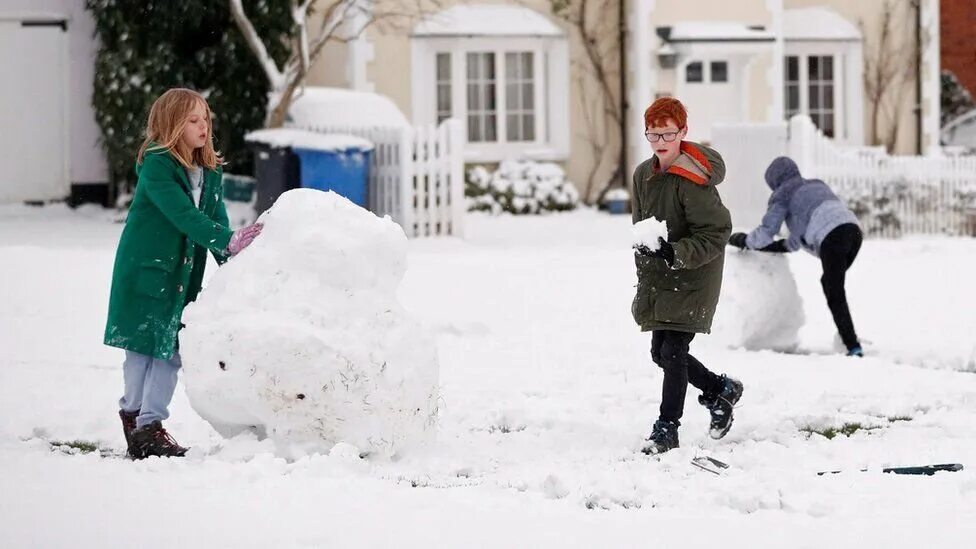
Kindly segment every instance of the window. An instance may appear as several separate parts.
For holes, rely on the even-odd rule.
[[[785,105],[784,113],[787,121],[793,116],[801,112],[800,99],[800,87],[799,58],[796,56],[789,56],[785,58],[784,76],[785,84],[785,93],[784,97]]]
[[[687,64],[685,71],[685,81],[688,83],[699,83],[703,81],[703,64],[697,61]]]
[[[436,53],[436,120],[438,124],[451,117],[452,110],[451,65],[451,55],[448,53]]]
[[[829,56],[811,56],[807,58],[809,115],[817,127],[821,129],[826,136],[833,137],[835,133],[834,112],[834,90],[833,57]]]
[[[712,61],[710,64],[711,78],[711,82],[716,83],[723,83],[728,82],[728,63],[724,61]]]
[[[835,107],[834,96],[836,83],[834,69],[834,57],[830,55],[811,55],[807,56],[789,56],[785,57],[784,76],[784,114],[787,119],[799,113],[807,113],[815,124],[827,137],[835,137],[837,130],[837,111]]]
[[[506,93],[506,139],[511,142],[528,141],[535,141],[535,113],[533,52],[519,52],[517,53],[506,53],[505,57]]]
[[[493,142],[497,140],[497,121],[495,56],[494,52],[473,52],[466,55],[467,75],[467,110],[468,142]]]

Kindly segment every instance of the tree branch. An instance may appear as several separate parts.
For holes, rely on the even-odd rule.
[[[250,20],[245,13],[242,4],[242,0],[229,0],[230,8],[234,21],[244,37],[249,47],[264,71],[272,90],[279,90],[285,86],[285,76],[268,52]]]

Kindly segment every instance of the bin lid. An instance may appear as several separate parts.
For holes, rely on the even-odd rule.
[[[273,148],[296,148],[332,152],[348,151],[352,150],[365,151],[372,150],[375,146],[368,140],[355,136],[344,134],[321,133],[291,128],[260,129],[245,134],[245,141],[253,143],[261,143]]]

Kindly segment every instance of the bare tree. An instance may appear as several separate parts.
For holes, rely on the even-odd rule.
[[[864,89],[870,106],[870,141],[872,145],[884,145],[890,153],[896,145],[900,124],[900,110],[913,73],[916,67],[919,48],[911,41],[897,44],[897,37],[910,36],[908,29],[900,29],[895,4],[890,0],[885,0],[883,6],[880,33],[873,44],[869,43],[865,45]],[[897,2],[908,9],[916,9],[920,0],[909,0],[909,2]],[[886,131],[882,133],[881,122],[887,122]],[[863,33],[864,24],[862,20],[861,25]],[[903,19],[911,20],[907,15]]]
[[[282,127],[297,90],[303,86],[309,70],[329,42],[347,42],[355,39],[370,26],[380,23],[387,23],[393,26],[414,20],[424,14],[418,1],[414,5],[408,0],[290,0],[291,12],[294,25],[289,37],[290,53],[284,64],[280,67],[270,55],[265,44],[245,12],[241,0],[229,0],[230,10],[236,25],[245,38],[249,47],[261,66],[270,84],[270,94],[266,122],[267,127]],[[311,18],[322,10],[321,24],[310,31]]]
[[[610,138],[610,130],[618,130],[623,122],[622,106],[619,95],[622,91],[615,88],[616,81],[619,77],[620,45],[617,40],[617,12],[619,0],[550,0],[551,11],[558,18],[570,25],[580,41],[583,53],[582,58],[574,58],[572,62],[579,76],[575,80],[582,105],[585,130],[583,137],[587,142],[593,159],[582,194],[585,202],[591,204],[597,200],[611,187],[620,180],[625,167],[618,164],[621,142]],[[608,180],[603,181],[597,194],[597,178],[601,167],[609,161],[618,163]]]

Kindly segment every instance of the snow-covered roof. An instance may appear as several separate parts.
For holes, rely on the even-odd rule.
[[[427,17],[414,27],[413,36],[563,36],[563,31],[545,16],[528,8],[516,5],[484,4],[457,5]]]
[[[290,122],[298,127],[405,127],[410,125],[406,117],[393,101],[387,97],[376,93],[355,91],[346,89],[319,87],[307,87],[293,102],[289,110]]]
[[[863,38],[857,26],[850,21],[831,9],[823,7],[810,7],[784,10],[783,31],[785,40],[808,40],[859,41]]]
[[[774,40],[773,34],[763,28],[757,28],[741,22],[715,21],[688,21],[674,24],[671,28],[668,40],[672,42],[704,41],[770,41]]]
[[[340,134],[328,134],[289,128],[278,128],[274,129],[263,129],[250,132],[245,135],[245,140],[249,142],[255,142],[267,144],[274,148],[291,147],[326,151],[371,150],[375,147],[370,141],[355,136]]]

